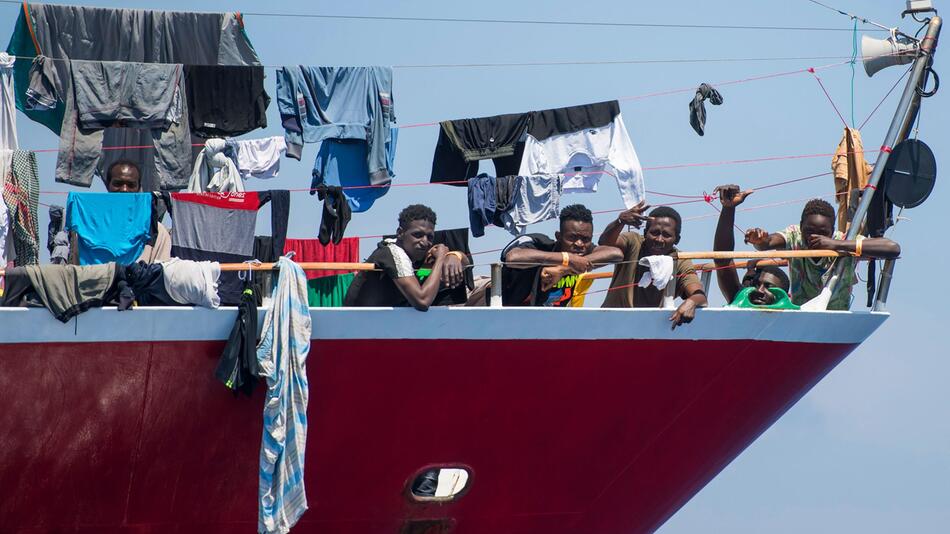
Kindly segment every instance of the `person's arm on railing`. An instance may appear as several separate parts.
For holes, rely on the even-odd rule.
[[[470,263],[467,256],[463,253],[459,251],[449,251],[445,256],[442,273],[442,280],[445,287],[454,288],[464,283],[465,270]]]
[[[563,252],[549,252],[527,247],[515,247],[508,251],[504,259],[507,267],[513,269],[526,269],[535,267],[539,265],[562,265],[568,269],[571,274],[580,274],[592,270],[592,263],[588,256],[582,256],[578,254]]]
[[[415,275],[392,279],[396,286],[414,308],[420,311],[427,311],[437,295],[440,287],[444,262],[448,249],[443,245],[434,245],[429,253],[435,260],[431,273],[421,285]]]
[[[898,243],[886,238],[867,238],[851,240],[837,240],[825,236],[811,235],[809,244],[812,249],[822,249],[850,253],[862,257],[881,259],[893,259],[900,256],[901,249]]]

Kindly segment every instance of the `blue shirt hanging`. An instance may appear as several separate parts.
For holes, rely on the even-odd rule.
[[[150,237],[150,226],[152,214],[152,193],[69,193],[66,208],[66,228],[78,235],[80,265],[90,265],[114,262],[121,264],[132,264],[140,257]]]

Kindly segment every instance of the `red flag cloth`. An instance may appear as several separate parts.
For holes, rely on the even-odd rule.
[[[323,246],[318,239],[287,239],[284,248],[284,255],[290,251],[296,252],[293,258],[294,262],[345,262],[352,263],[359,262],[359,239],[356,237],[345,238],[338,244],[334,245],[332,242]],[[306,271],[307,278],[312,279],[347,273],[353,271],[339,270],[322,270],[320,271]]]

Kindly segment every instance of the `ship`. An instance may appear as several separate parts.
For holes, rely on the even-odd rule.
[[[667,309],[505,308],[493,294],[493,306],[433,308],[426,312],[386,308],[311,308],[312,340],[307,366],[310,389],[305,480],[310,505],[292,533],[470,534],[475,533],[635,533],[655,531],[887,320],[885,307],[893,262],[886,263],[874,307],[868,311],[702,309],[688,327],[671,329]],[[214,533],[251,532],[257,528],[258,468],[262,428],[263,387],[248,396],[234,395],[213,376],[235,318],[236,308],[140,307],[125,311],[104,307],[89,310],[64,324],[37,307],[0,309],[0,532],[93,534]],[[892,64],[914,63],[880,157],[905,138],[919,108],[942,20],[933,14],[925,37],[898,54],[864,58],[876,70]],[[854,220],[863,220],[871,195],[863,195]],[[870,182],[877,185],[884,166],[879,158]]]
[[[424,314],[410,309],[312,309],[313,338],[307,366],[310,387],[305,482],[311,506],[291,532],[521,533],[646,532],[654,531],[886,320],[887,312],[766,312],[732,309],[703,309],[688,327],[671,330],[668,309],[433,308]],[[257,526],[257,469],[262,428],[262,387],[250,398],[233,396],[213,375],[234,319],[235,309],[140,308],[122,313],[110,308],[93,309],[64,325],[43,309],[0,309],[0,423],[5,429],[0,457],[0,531],[94,533],[252,532]],[[466,481],[446,498],[414,495],[412,481],[432,469],[464,470]]]

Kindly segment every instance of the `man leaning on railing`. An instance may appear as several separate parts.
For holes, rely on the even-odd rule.
[[[827,310],[849,310],[852,287],[856,283],[855,266],[857,258],[893,259],[900,255],[901,250],[898,244],[888,238],[866,238],[859,235],[855,240],[846,240],[843,233],[835,230],[835,210],[829,203],[821,199],[814,199],[807,202],[802,212],[800,223],[788,226],[784,231],[770,234],[761,228],[749,229],[745,235],[745,242],[751,244],[758,250],[805,250],[828,250],[853,254],[836,260],[845,262],[841,277],[834,289]],[[789,267],[791,282],[791,295],[794,303],[799,306],[819,295],[822,289],[833,274],[836,258],[789,258]]]

